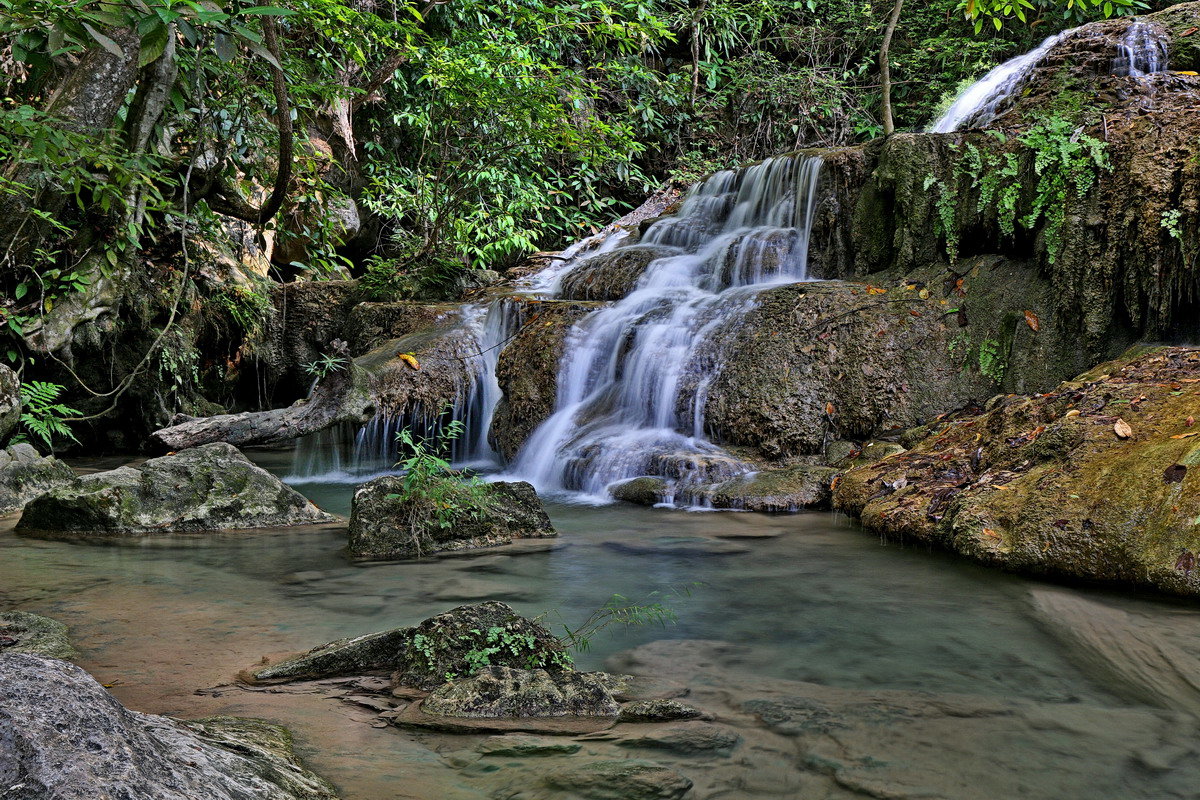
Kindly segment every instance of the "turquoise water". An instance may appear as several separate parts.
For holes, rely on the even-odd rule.
[[[193,690],[221,684],[265,655],[304,649],[329,640],[411,623],[456,605],[487,599],[504,600],[526,615],[543,615],[552,627],[578,624],[615,593],[637,600],[662,600],[677,614],[676,624],[608,630],[578,659],[584,667],[599,667],[615,653],[658,640],[717,640],[738,645],[734,669],[763,680],[803,681],[846,690],[890,690],[1023,701],[1055,707],[1077,705],[1160,714],[1129,682],[1154,681],[1155,670],[1192,670],[1200,618],[1194,605],[1085,589],[1054,589],[1085,600],[1154,635],[1174,659],[1166,666],[1120,639],[1128,633],[1111,625],[1113,663],[1097,669],[1096,642],[1082,648],[1035,600],[1045,585],[975,566],[947,555],[881,541],[834,514],[689,513],[618,505],[597,507],[550,504],[548,511],[560,534],[557,540],[414,562],[355,564],[344,555],[344,525],[271,532],[152,537],[108,546],[26,540],[0,528],[0,602],[68,621],[84,655],[83,664],[134,708],[191,715],[224,711],[277,716],[293,725],[316,763],[350,789],[346,797],[375,800],[372,779],[414,759],[414,742],[397,735],[334,757],[331,741],[348,734],[330,732],[318,709],[281,711],[264,697],[198,698]],[[297,485],[317,502],[337,514],[348,511],[350,485]],[[286,453],[262,453],[254,458],[282,475],[290,464]],[[439,786],[441,765],[424,775],[430,786]],[[1145,797],[1174,796],[1148,782]],[[1195,725],[1179,728],[1180,742],[1189,742]]]

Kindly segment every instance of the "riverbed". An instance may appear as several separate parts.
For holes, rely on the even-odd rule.
[[[1045,584],[979,567],[940,553],[879,540],[837,514],[772,515],[549,503],[547,511],[561,535],[556,539],[415,562],[357,564],[344,556],[345,530],[341,523],[282,531],[148,537],[104,546],[30,540],[12,534],[16,516],[0,520],[0,603],[60,619],[69,625],[84,666],[134,710],[194,717],[220,713],[263,717],[292,727],[306,763],[338,785],[345,799],[543,797],[517,790],[556,759],[529,759],[484,767],[472,750],[476,739],[375,727],[374,712],[315,693],[248,691],[230,685],[237,672],[268,658],[344,637],[411,623],[461,604],[493,598],[556,629],[578,625],[615,593],[635,602],[663,602],[677,617],[675,624],[607,629],[576,660],[584,668],[644,669],[680,683],[745,741],[730,757],[669,754],[659,759],[696,781],[695,797],[851,797],[891,790],[896,797],[1188,797],[1200,778],[1194,745],[1200,713],[1200,612],[1192,605],[1151,597]],[[808,711],[794,725],[762,711],[761,698],[791,702],[799,696],[824,708],[819,726]],[[295,487],[335,514],[348,513],[350,484],[299,484]],[[596,740],[578,757],[647,754]],[[254,455],[267,469],[286,475],[288,453]]]

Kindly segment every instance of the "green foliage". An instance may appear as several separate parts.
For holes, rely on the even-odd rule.
[[[932,189],[937,190],[934,201],[935,215],[935,233],[944,239],[948,258],[953,263],[957,261],[959,240],[959,234],[957,220],[957,211],[958,197],[955,183],[949,184],[933,175],[928,175],[923,182],[923,189],[928,192]]]
[[[249,336],[259,333],[266,322],[274,313],[274,307],[269,296],[261,288],[251,285],[229,284],[221,287],[219,291],[209,297],[209,303],[229,320],[233,326],[242,336]]]
[[[1032,229],[1040,219],[1044,221],[1043,233],[1049,262],[1054,263],[1061,246],[1061,233],[1067,215],[1073,204],[1083,199],[1094,185],[1101,170],[1110,171],[1111,167],[1106,151],[1106,143],[1074,129],[1073,123],[1058,117],[1050,117],[1036,125],[1020,138],[1021,143],[1032,150],[1034,159],[1033,168],[1038,178],[1031,210],[1021,221],[1024,227]]]
[[[1002,382],[1007,366],[1007,355],[1002,352],[1001,343],[993,339],[985,339],[979,344],[978,359],[980,373],[998,383]]]
[[[651,593],[642,602],[634,602],[621,594],[614,594],[601,606],[592,612],[582,623],[574,628],[562,623],[563,635],[558,638],[563,645],[579,652],[589,651],[593,639],[602,631],[615,627],[625,628],[652,625],[664,627],[677,621],[677,614],[662,598],[682,598],[691,596],[691,585],[671,589],[664,594],[656,591]]]
[[[1060,13],[1063,19],[1079,24],[1098,14],[1105,18],[1132,15],[1149,8],[1149,4],[1135,0],[1032,0],[962,0],[960,8],[968,19],[973,21],[976,34],[981,32],[986,21],[990,21],[995,30],[1000,31],[1006,22],[1016,19],[1023,23],[1029,22],[1029,17],[1039,15],[1044,12]]]
[[[572,669],[573,661],[569,653],[562,651],[548,652],[540,646],[535,635],[528,633],[518,633],[504,627],[492,626],[485,633],[474,629],[472,633],[484,636],[485,646],[481,648],[474,648],[465,653],[464,657],[467,667],[467,675],[473,675],[481,669],[494,664],[493,657],[502,656],[505,664],[518,663],[525,669],[551,668],[564,669]],[[449,672],[446,677],[447,681],[455,679],[457,675]]]
[[[407,455],[397,464],[403,471],[400,491],[387,497],[404,502],[407,528],[411,531],[415,551],[420,554],[423,536],[437,529],[445,530],[464,518],[479,519],[489,504],[487,485],[475,476],[464,477],[455,473],[448,460],[450,446],[466,429],[461,421],[453,420],[443,427],[439,435],[419,436],[409,429],[401,429],[396,436]]]
[[[60,384],[38,381],[23,382],[20,387],[20,395],[23,406],[19,421],[25,430],[15,438],[20,441],[34,436],[52,451],[56,439],[66,438],[72,441],[78,441],[69,426],[69,418],[81,416],[81,412],[57,401],[64,388]]]
[[[349,359],[341,355],[324,353],[303,366],[304,372],[318,381],[322,380],[334,373],[346,370],[349,365]]]

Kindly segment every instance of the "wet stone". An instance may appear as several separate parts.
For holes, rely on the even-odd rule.
[[[510,757],[523,757],[557,755],[568,755],[576,753],[582,748],[581,743],[517,735],[490,737],[479,744],[475,750],[485,756]]]
[[[742,737],[730,729],[713,725],[699,724],[684,726],[659,728],[630,736],[616,742],[618,746],[625,748],[664,750],[683,755],[692,755],[706,753],[728,756],[742,741]]]
[[[674,699],[657,699],[639,701],[628,703],[621,708],[620,721],[625,722],[659,722],[677,720],[697,719],[705,717],[704,712],[691,706]]]
[[[678,800],[689,792],[693,784],[691,780],[673,770],[652,762],[633,760],[611,760],[555,770],[543,777],[543,783],[550,788],[567,791],[588,800]]]

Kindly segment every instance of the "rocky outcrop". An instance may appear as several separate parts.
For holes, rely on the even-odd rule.
[[[542,669],[516,669],[505,666],[488,666],[467,678],[442,685],[431,693],[421,704],[421,711],[427,714],[456,717],[485,718],[566,717],[616,717],[620,709],[608,689],[605,681],[594,674],[560,670],[552,674]]]
[[[130,536],[143,534],[275,527],[326,522],[334,519],[260,467],[255,466],[230,444],[215,443],[113,470],[80,476],[64,487],[45,493],[27,505],[16,530],[21,534],[36,536]]]
[[[0,655],[20,653],[42,656],[58,659],[74,659],[78,654],[70,642],[67,626],[56,620],[26,612],[14,611],[1,611],[0,616]],[[0,785],[4,785],[1,778]]]
[[[551,771],[541,781],[548,787],[590,800],[681,800],[691,790],[693,782],[675,771],[652,762],[628,759],[593,762],[582,766],[567,766]]]
[[[20,381],[16,373],[6,366],[0,365],[0,444],[4,443],[18,426],[22,405],[20,393]]]
[[[183,723],[164,717],[136,713],[125,708],[84,670],[62,661],[29,654],[0,654],[0,767],[0,782],[10,800],[40,800],[51,797],[67,800],[91,800],[98,797],[154,798],[160,800],[337,800],[333,788],[299,764],[292,753],[290,736],[284,729],[259,721],[222,717]]]
[[[354,493],[349,529],[349,551],[355,556],[369,558],[410,558],[446,551],[498,546],[512,543],[515,538],[537,538],[557,535],[533,487],[525,482],[504,482],[486,483],[461,479],[455,476],[437,477],[439,499],[431,500],[432,488],[419,496],[405,499],[404,478],[387,476],[365,483]]]
[[[42,457],[29,443],[14,444],[0,452],[0,514],[7,514],[20,510],[31,500],[53,489],[65,486],[75,478],[74,472],[64,463],[51,456]]]
[[[570,299],[608,301],[621,299],[632,291],[651,262],[659,258],[679,253],[677,248],[641,244],[635,244],[623,247],[618,247],[610,252],[594,256],[564,276],[559,288],[559,296]]]
[[[1119,361],[1105,364],[1043,395],[996,396],[982,413],[957,413],[918,431],[911,450],[871,465],[851,469],[840,479],[834,493],[835,507],[861,517],[866,528],[886,535],[938,545],[988,564],[1025,572],[1149,587],[1178,594],[1200,595],[1200,492],[1193,491],[1200,454],[1194,420],[1200,416],[1200,349],[1175,347],[1133,351]]]
[[[537,426],[553,413],[557,399],[557,382],[559,363],[565,349],[564,344],[575,323],[600,306],[592,303],[542,301],[524,312],[522,325],[501,351],[497,363],[496,376],[503,395],[494,413],[491,432],[497,450],[507,459],[513,458]]]
[[[413,627],[400,628],[332,642],[285,661],[248,670],[247,676],[251,681],[268,682],[355,675],[382,670],[392,671],[393,685],[432,690],[452,677],[467,677],[483,666],[492,665],[545,669],[556,672],[570,668],[570,658],[558,640],[538,622],[522,617],[504,603],[489,601],[483,603],[461,606],[430,618]]]

